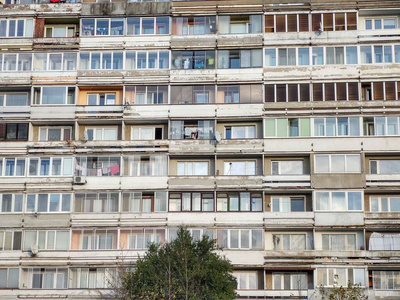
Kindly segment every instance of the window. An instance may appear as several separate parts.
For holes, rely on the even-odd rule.
[[[67,52],[69,53],[33,53],[33,71],[72,71],[76,70],[77,66],[77,53]]]
[[[304,161],[302,160],[284,160],[280,161],[272,161],[271,164],[271,174],[274,175],[300,175],[305,174],[304,165]]]
[[[0,289],[9,289],[13,288],[14,289],[18,289],[19,287],[19,269],[17,268],[0,268]]]
[[[251,50],[218,50],[218,69],[228,69],[249,68],[262,68],[262,49],[253,49]]]
[[[168,86],[125,86],[125,98],[126,104],[135,105],[145,105],[160,104],[164,104],[168,103]]]
[[[122,211],[125,212],[150,213],[151,212],[163,212],[167,211],[167,192],[133,192],[131,193],[123,193]]]
[[[310,26],[311,24],[311,31],[316,31],[323,30],[328,31],[357,30],[357,14],[354,12],[348,12],[344,13],[315,13],[311,14],[312,23],[310,23],[309,14],[287,14],[265,15],[265,32],[305,32],[310,31]]]
[[[80,52],[80,70],[123,70],[123,52]]]
[[[40,231],[32,230],[26,230],[24,233],[24,239],[23,243],[24,247],[23,250],[26,251],[31,250],[33,245],[37,245],[39,250],[69,250],[69,245],[70,235],[69,231],[57,230]]]
[[[73,157],[41,157],[39,158],[29,158],[29,176],[72,176]]]
[[[397,251],[400,250],[400,234],[396,233],[381,233],[373,232],[370,237],[369,242],[369,250],[394,251],[393,250]]]
[[[58,25],[49,25],[45,26],[45,37],[61,38],[66,37],[75,37],[76,35],[76,26],[74,25],[60,25],[56,24]]]
[[[40,87],[34,88],[34,103],[44,105],[68,105],[75,104],[75,87],[63,87],[49,86],[47,87]]]
[[[293,196],[294,197],[285,196],[287,197],[278,196],[280,197],[274,196],[271,198],[272,206],[272,211],[275,212],[304,212],[305,210],[305,198],[303,197],[299,197]]]
[[[25,176],[25,158],[0,158],[0,172],[1,176]]]
[[[100,128],[96,127],[94,128],[85,128],[84,137],[85,140],[90,140],[88,141],[97,140],[117,140],[118,138],[118,128],[112,127],[102,127]]]
[[[106,250],[117,249],[117,241],[118,231],[115,229],[89,229],[85,230],[72,230],[72,241],[71,250]]]
[[[33,19],[0,19],[0,37],[32,37],[33,35]]]
[[[340,191],[330,192],[326,191],[322,192],[315,192],[316,206],[316,211],[361,211],[363,206],[362,203],[362,192],[358,191]]]
[[[170,122],[170,139],[176,140],[179,139],[196,139],[207,140],[214,139],[215,135],[214,136],[215,128],[215,120],[198,120],[200,121],[195,120],[179,121],[174,120]]]
[[[119,193],[77,193],[75,196],[75,212],[96,213],[100,213],[119,212]]]
[[[44,213],[48,212],[52,213],[67,212],[71,212],[71,205],[72,201],[71,198],[71,194],[63,194],[54,193],[50,194],[27,194],[26,205],[25,211],[28,213],[31,212],[39,212]]]
[[[364,64],[370,64],[375,63],[373,64],[384,63],[391,63],[394,61],[393,58],[393,53],[395,53],[395,58],[397,49],[395,46],[394,50],[396,51],[393,51],[393,46],[391,45],[375,45],[373,46],[360,46],[361,63]]]
[[[361,173],[361,160],[359,154],[322,154],[320,155],[315,155],[315,173]]]
[[[256,175],[256,161],[225,161],[224,164],[224,175]]]
[[[167,169],[168,163],[166,155],[136,155],[134,156],[124,157],[124,163],[126,167],[125,169],[124,176],[131,176],[135,177],[146,176],[167,176]]]
[[[369,136],[379,136],[398,135],[399,133],[399,117],[384,117],[380,116],[382,117],[364,117],[363,121],[364,129],[364,135]]]
[[[366,19],[365,22],[365,29],[368,30],[372,30],[391,29],[396,29],[397,27],[397,18],[393,17],[392,18],[388,17],[390,18],[380,18]]]
[[[30,101],[29,100],[28,93],[1,93],[0,91],[0,107],[5,106],[7,107],[12,106],[28,106]]]
[[[400,290],[400,271],[372,271],[373,282],[373,286],[375,290]]]
[[[125,70],[144,69],[169,69],[169,51],[127,51],[125,54]]]
[[[20,231],[0,231],[0,251],[2,251],[21,250],[22,240],[22,232]]]
[[[217,192],[217,211],[262,211],[263,203],[262,193],[240,192],[227,192],[229,193]]]
[[[81,19],[81,32],[82,36],[102,36],[106,35],[117,36],[124,34],[124,23],[125,23],[123,18],[103,18],[95,19],[91,18]]]
[[[326,47],[326,64],[344,64],[344,47]]]
[[[70,273],[69,288],[87,289],[88,288],[92,289],[107,288],[109,287],[109,283],[113,281],[117,275],[116,269],[110,268],[90,267],[92,268],[70,268]]]
[[[307,274],[305,273],[288,273],[284,272],[286,273],[272,273],[273,289],[274,290],[307,290],[308,288],[308,283]]]
[[[169,192],[169,211],[214,211],[214,194],[205,192],[202,193],[198,192],[189,192],[177,193]]]
[[[159,140],[163,139],[163,127],[143,126],[140,127],[132,126],[131,133],[131,139],[134,140]]]
[[[225,139],[244,139],[255,138],[256,136],[256,129],[255,131],[256,126],[254,125],[245,125],[239,126],[241,125],[236,125],[234,126],[225,126]]]
[[[148,249],[148,247],[151,243],[162,244],[165,242],[166,234],[166,229],[161,229],[146,228],[142,229],[121,230],[121,235],[120,241],[122,249],[130,249],[141,250]]]
[[[262,25],[262,15],[247,15],[241,14],[243,15],[219,16],[218,23],[218,32],[221,34],[235,34],[256,33],[261,33]]]
[[[5,141],[12,140],[16,140],[27,141],[28,139],[28,123],[8,123],[4,124],[0,124],[0,140],[7,140]]]
[[[172,69],[215,69],[215,50],[209,51],[172,51]]]
[[[200,228],[188,228],[187,230],[189,231],[195,241],[201,240],[204,237],[202,236],[206,236],[209,240],[214,239],[214,233],[213,229],[209,229],[205,228],[204,229]],[[170,242],[176,239],[177,237],[178,229],[169,229],[168,232],[168,241]]]
[[[298,137],[296,136],[306,137],[310,136],[310,118],[291,118],[289,119],[264,119],[264,127],[265,125],[264,131],[265,137]]]
[[[51,126],[53,127],[40,127],[39,130],[39,141],[66,141],[71,140],[72,127],[55,127]]]
[[[370,160],[370,174],[400,174],[400,160],[381,159],[383,160]]]
[[[24,288],[31,289],[66,289],[68,284],[68,268],[23,268],[23,278],[27,278],[24,284]]]
[[[346,287],[349,281],[353,284],[357,284],[361,286],[365,286],[366,282],[365,281],[365,269],[357,268],[317,268],[316,274],[317,276],[316,282],[318,286],[322,285],[326,287],[341,286]]]
[[[216,34],[216,16],[187,16],[183,17],[173,17],[172,34],[175,35],[193,35]]]
[[[328,117],[326,118],[314,118],[314,136],[361,136],[360,129],[360,117],[341,117],[337,118],[333,117]]]
[[[307,237],[306,234],[273,234],[272,237],[274,246],[274,250],[307,250],[306,241]]]
[[[0,212],[4,213],[21,212],[22,212],[23,194],[0,194]]]
[[[311,85],[307,83],[302,84],[271,84],[265,85],[265,102],[290,102],[307,101],[311,101],[310,96],[310,89]]]
[[[370,211],[373,212],[400,212],[400,196],[389,196],[385,197],[370,197]]]
[[[76,159],[75,172],[75,176],[119,176],[121,171],[120,165],[121,157],[114,157],[102,156],[100,157],[77,157]]]
[[[16,53],[12,54],[8,54],[4,53],[5,54],[0,54],[0,70],[7,71],[31,71],[32,69],[32,54]]]
[[[255,84],[253,85],[217,85],[217,103],[262,103],[263,96],[262,87],[263,86]]]
[[[171,86],[171,104],[202,104],[215,103],[215,86],[209,85],[196,85],[194,86]]]
[[[169,34],[169,17],[127,17],[127,35],[162,35]]]
[[[357,250],[357,244],[356,242],[357,238],[356,234],[322,234],[322,249],[325,250],[344,251]]]
[[[205,176],[210,175],[209,162],[207,161],[196,161],[198,162],[192,161],[187,161],[181,162],[183,161],[178,161],[177,164],[177,175],[180,176],[193,176],[191,175],[198,176]]]
[[[263,230],[255,229],[221,229],[217,231],[217,240],[218,246],[227,249],[234,249],[263,250],[264,248],[263,236],[264,232]]]
[[[241,290],[252,289],[257,289],[258,277],[257,272],[254,271],[248,272],[243,271],[239,272],[234,271],[232,274],[237,280],[237,289]]]

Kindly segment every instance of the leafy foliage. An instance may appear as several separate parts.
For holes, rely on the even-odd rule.
[[[339,286],[341,287],[335,287],[327,289],[326,287],[322,286],[319,287],[319,291],[321,296],[321,300],[365,300],[369,298],[364,294],[364,289],[358,284],[354,284],[349,281],[347,287]]]
[[[205,236],[199,241],[194,241],[188,230],[180,227],[177,239],[163,245],[151,244],[145,256],[137,261],[136,269],[132,271],[125,271],[118,279],[118,288],[115,289],[118,298],[126,300],[130,299],[141,300],[149,300],[154,299],[161,300],[165,299],[216,300],[227,300],[235,298],[236,279],[231,273],[233,269],[229,261],[215,253],[216,247],[214,241]]]

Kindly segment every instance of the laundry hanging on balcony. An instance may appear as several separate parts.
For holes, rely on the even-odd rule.
[[[373,232],[370,238],[369,245],[369,250],[400,250],[400,234],[384,234]]]

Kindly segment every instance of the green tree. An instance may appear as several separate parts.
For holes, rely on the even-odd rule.
[[[138,259],[135,269],[131,271],[126,271],[122,273],[118,279],[117,287],[114,289],[118,298],[126,300],[131,299],[139,300],[144,299],[149,300],[154,299],[161,300],[165,299],[188,300],[195,300],[199,299],[210,300],[227,300],[235,298],[236,279],[232,274],[233,268],[229,261],[224,257],[219,256],[215,251],[217,249],[214,241],[205,236],[200,240],[194,240],[188,230],[180,228],[176,239],[168,243],[161,245],[152,243],[144,257]]]
[[[321,296],[321,300],[365,300],[369,298],[364,294],[364,289],[358,284],[354,284],[349,281],[347,287],[340,286],[340,287],[335,286],[335,287],[329,289],[323,286],[319,286],[319,291]]]

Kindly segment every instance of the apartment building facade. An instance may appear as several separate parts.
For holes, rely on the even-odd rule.
[[[185,225],[196,239],[205,234],[215,239],[235,268],[239,299],[319,299],[318,288],[360,283],[369,299],[400,299],[400,123],[400,1],[279,1],[267,0],[127,2],[0,0],[0,299],[68,298],[73,299],[105,298],[112,295],[108,285],[120,268],[132,266],[139,255],[143,255],[149,242],[163,242],[173,239],[179,226]]]

